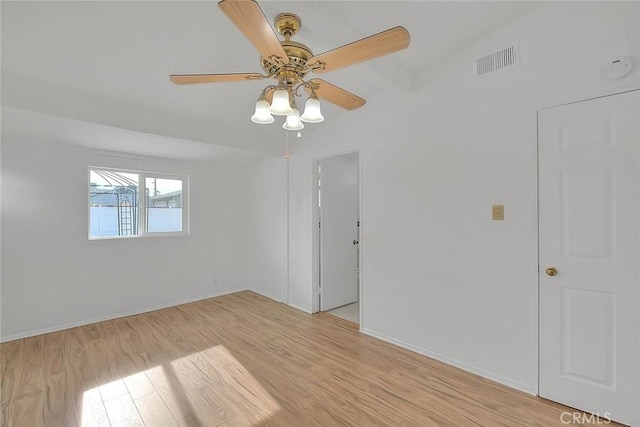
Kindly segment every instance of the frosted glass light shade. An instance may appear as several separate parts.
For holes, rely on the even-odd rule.
[[[292,112],[292,108],[289,102],[289,95],[287,91],[283,89],[278,89],[274,92],[271,105],[269,109],[270,113],[276,115],[287,115]]]
[[[274,122],[274,119],[269,110],[270,105],[266,100],[262,99],[257,102],[254,114],[251,118],[252,122],[260,124],[269,124]]]
[[[321,113],[320,104],[319,99],[312,97],[306,100],[304,112],[300,118],[303,122],[312,123],[316,123],[323,122],[324,118]]]
[[[303,124],[300,120],[300,114],[297,109],[293,109],[292,113],[287,116],[286,120],[282,127],[286,130],[300,130],[304,128]]]

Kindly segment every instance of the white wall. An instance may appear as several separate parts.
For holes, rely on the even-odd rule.
[[[248,238],[250,243],[248,247],[247,270],[247,288],[281,302],[287,302],[287,160],[282,158],[264,160],[248,169],[248,180],[249,184],[248,195]]]
[[[247,227],[247,167],[211,163],[179,162],[115,154],[88,149],[2,137],[2,325],[1,336],[3,341],[86,323],[246,289]],[[183,174],[190,176],[190,235],[186,237],[156,237],[88,241],[88,186],[87,169],[88,165]]]
[[[312,158],[359,148],[361,152],[362,195],[361,230],[363,312],[361,330],[534,394],[537,389],[537,183],[536,113],[539,108],[640,86],[640,52],[639,4],[635,2],[556,2],[537,8],[532,14],[479,40],[476,44],[447,58],[439,68],[430,69],[416,79],[416,91],[406,94],[387,80],[377,98],[340,120],[325,121],[320,130],[296,146],[290,161],[289,196],[289,303],[309,312],[312,308]],[[478,79],[474,77],[473,58],[503,47],[519,40],[522,58],[520,66]],[[600,67],[617,55],[633,56],[636,69],[622,81],[606,82],[600,78]],[[505,221],[491,221],[492,204],[505,204]],[[428,49],[430,40],[412,40],[413,48]]]

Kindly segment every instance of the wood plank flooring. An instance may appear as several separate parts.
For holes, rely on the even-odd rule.
[[[391,426],[472,425],[495,426],[543,426],[562,425],[561,414],[572,409],[522,393],[411,352],[358,333],[355,324],[327,315],[310,315],[247,291],[147,313],[1,344],[1,426],[152,426]]]

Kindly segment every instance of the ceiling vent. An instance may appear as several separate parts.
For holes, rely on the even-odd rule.
[[[476,76],[479,77],[501,69],[513,66],[519,64],[519,49],[516,43],[505,48],[477,58],[475,59]]]

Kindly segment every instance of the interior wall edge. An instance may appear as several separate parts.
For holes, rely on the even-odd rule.
[[[310,310],[308,309],[295,304],[287,303],[288,306],[306,313],[311,314],[315,314]]]
[[[91,324],[111,320],[133,316],[181,305],[231,294],[247,290],[243,289],[231,289],[214,293],[172,302],[165,304],[156,305],[128,311],[124,312],[116,313],[96,318],[82,320],[31,331],[28,331],[12,334],[8,336],[0,336],[0,343],[2,343],[36,336],[60,331]]]
[[[93,153],[108,156],[149,161],[168,164],[194,164],[206,166],[249,166],[262,159],[277,157],[276,155],[242,148],[234,148],[209,142],[176,137],[169,134],[146,132],[129,128],[103,124],[93,121],[82,120],[60,115],[44,113],[35,110],[25,109],[2,105],[1,117],[8,125],[1,129],[3,142],[45,148],[53,148],[70,152]],[[105,144],[106,140],[118,142],[115,144]],[[186,155],[189,151],[194,154]]]
[[[479,376],[525,393],[530,395],[537,396],[535,389],[533,384],[526,384],[474,366],[439,354],[409,343],[391,337],[363,327],[359,332],[377,339],[387,342],[430,358],[465,371]]]
[[[154,156],[146,154],[129,153],[129,152],[104,149],[92,147],[85,147],[54,140],[46,141],[36,140],[24,137],[15,137],[10,134],[8,138],[2,135],[2,145],[7,146],[28,147],[36,149],[40,149],[53,150],[58,152],[76,154],[95,155],[117,160],[136,161],[151,163],[163,166],[165,165],[186,167],[207,168],[214,166],[220,170],[227,170],[250,167],[253,163],[243,164],[237,164],[230,162],[210,160],[176,159]]]

